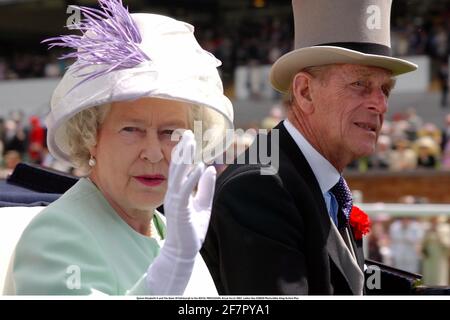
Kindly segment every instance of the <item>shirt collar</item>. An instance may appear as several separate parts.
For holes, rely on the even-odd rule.
[[[314,148],[294,126],[288,119],[285,119],[283,123],[286,129],[291,136],[294,140],[305,157],[313,172],[318,182],[320,187],[323,194],[327,193],[340,179],[340,175],[336,168]]]

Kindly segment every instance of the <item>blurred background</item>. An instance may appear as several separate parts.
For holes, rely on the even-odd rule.
[[[394,0],[391,21],[393,54],[419,64],[419,70],[398,78],[375,154],[350,164],[345,173],[356,203],[370,215],[373,223],[371,232],[365,239],[367,257],[396,267],[423,274],[425,285],[449,285],[450,227],[447,221],[450,214],[450,102],[448,97],[450,40],[450,0]],[[242,149],[251,144],[254,135],[250,129],[271,128],[284,118],[283,97],[271,89],[268,79],[271,64],[279,57],[290,50],[293,44],[293,23],[290,0],[122,0],[134,12],[148,12],[164,14],[189,22],[196,27],[195,34],[203,48],[215,54],[223,63],[220,69],[227,96],[233,101],[236,127],[248,131],[236,137],[234,148]],[[4,180],[20,161],[30,162],[78,175],[84,174],[55,160],[46,149],[44,119],[49,110],[51,94],[70,62],[57,60],[62,51],[50,50],[40,43],[43,39],[68,32],[66,25],[72,12],[67,10],[69,5],[96,6],[96,0],[0,0],[0,179]]]

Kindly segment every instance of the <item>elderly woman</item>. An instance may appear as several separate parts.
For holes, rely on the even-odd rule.
[[[59,199],[42,211],[26,228],[16,248],[5,289],[7,294],[87,294],[100,293],[112,295],[180,295],[184,293],[190,278],[195,281],[197,269],[203,281],[208,281],[210,276],[198,253],[203,242],[208,227],[216,174],[214,168],[195,160],[200,157],[207,163],[229,146],[225,142],[225,130],[232,127],[232,109],[230,101],[223,95],[223,88],[217,71],[218,61],[198,45],[190,25],[164,16],[149,14],[129,14],[119,0],[99,0],[101,10],[79,7],[85,18],[76,27],[84,33],[80,36],[73,35],[50,39],[52,44],[74,48],[76,52],[66,55],[77,60],[68,70],[53,95],[50,114],[47,120],[49,149],[54,156],[88,170],[88,176],[81,179]],[[195,121],[201,121],[202,130],[208,130],[208,141],[201,142],[202,134],[192,134]],[[164,217],[155,209],[164,203]],[[196,295],[212,294],[209,292],[192,292]]]

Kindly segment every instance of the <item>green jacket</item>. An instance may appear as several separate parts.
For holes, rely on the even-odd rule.
[[[162,216],[155,211],[152,225],[155,236],[151,238],[140,234],[134,230],[124,221],[117,214],[94,184],[89,179],[81,179],[60,198],[47,207],[32,220],[23,233],[16,247],[12,268],[6,280],[5,294],[36,295],[86,295],[100,293],[110,295],[148,295],[152,291],[146,286],[145,275],[148,267],[157,255],[166,231]],[[203,278],[210,278],[209,271],[206,276],[202,269]],[[210,295],[210,290],[204,293]]]

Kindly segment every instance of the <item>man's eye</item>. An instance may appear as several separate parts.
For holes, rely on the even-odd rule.
[[[365,87],[363,88],[367,87],[367,82],[363,81],[354,81],[356,82],[352,83],[353,86],[358,87]]]
[[[391,89],[389,88],[383,87],[382,89],[384,94],[385,94],[386,97],[389,97],[390,95]]]

